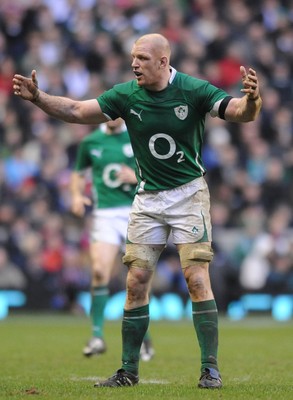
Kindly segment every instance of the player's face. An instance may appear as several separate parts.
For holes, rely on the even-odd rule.
[[[157,90],[160,85],[161,79],[161,71],[160,67],[161,63],[161,58],[159,53],[152,49],[151,43],[144,41],[139,41],[134,44],[131,54],[132,58],[132,63],[131,65],[139,86],[143,86],[150,90]]]

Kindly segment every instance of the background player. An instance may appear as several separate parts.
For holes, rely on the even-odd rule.
[[[124,121],[119,118],[114,121],[110,121],[104,124],[82,140],[79,146],[74,170],[71,175],[70,189],[72,197],[72,212],[79,217],[85,216],[86,206],[91,206],[91,199],[85,195],[86,179],[86,172],[90,169],[91,173],[92,189],[94,204],[92,215],[90,254],[92,270],[92,286],[91,290],[92,300],[91,305],[92,337],[82,351],[85,356],[99,355],[106,351],[106,344],[104,338],[104,312],[109,296],[109,284],[112,272],[119,262],[118,257],[120,253],[125,251],[125,240],[129,213],[132,202],[137,181],[134,170],[135,164],[133,153]],[[147,334],[142,345],[140,354],[143,361],[149,361],[154,354],[149,334]]]

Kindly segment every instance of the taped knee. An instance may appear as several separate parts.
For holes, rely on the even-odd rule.
[[[194,243],[190,244],[186,244],[182,245],[179,251],[181,265],[183,269],[189,266],[194,265],[202,265],[208,262],[209,264],[213,258],[213,251],[210,245],[206,244],[198,243]]]
[[[151,270],[154,270],[157,264],[159,258],[164,246],[154,246],[146,245],[130,244],[126,244],[126,254],[122,257],[122,262],[129,267],[136,268]]]

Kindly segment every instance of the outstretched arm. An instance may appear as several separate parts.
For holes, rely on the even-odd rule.
[[[25,100],[29,100],[50,116],[65,122],[84,124],[99,124],[107,121],[107,119],[102,112],[97,100],[93,99],[84,101],[76,101],[69,98],[49,95],[39,89],[35,70],[33,70],[31,74],[31,79],[18,74],[14,75],[13,82],[13,86],[14,94]]]
[[[246,94],[241,98],[232,98],[228,104],[225,113],[225,120],[233,122],[247,122],[254,121],[257,117],[259,113],[261,108],[262,102],[260,95],[258,79],[255,71],[250,67],[247,74],[245,67],[241,66],[240,71],[242,77],[243,87],[240,91]]]

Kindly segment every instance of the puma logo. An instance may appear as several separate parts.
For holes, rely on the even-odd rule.
[[[141,110],[138,114],[135,110],[131,109],[130,110],[130,114],[132,114],[138,117],[138,118],[141,122],[142,120],[141,114],[143,110]]]
[[[92,149],[90,152],[92,155],[98,158],[101,158],[102,154],[102,151],[104,150],[100,149]]]

